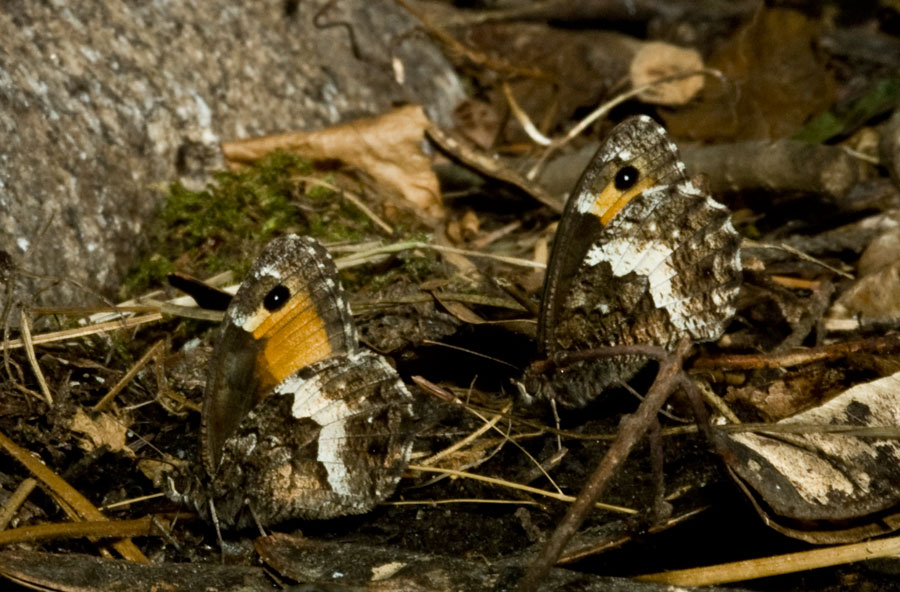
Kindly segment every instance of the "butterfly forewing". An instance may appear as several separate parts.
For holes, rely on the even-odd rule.
[[[643,191],[659,185],[673,184],[686,180],[685,168],[678,158],[677,149],[659,125],[650,118],[642,116],[630,119],[617,126],[603,142],[570,195],[557,230],[545,280],[537,339],[545,355],[556,350],[548,328],[556,326],[565,294],[588,249],[606,224],[620,215],[628,202]],[[632,171],[634,176],[624,174]]]
[[[648,344],[671,347],[684,337],[698,341],[718,339],[734,312],[734,302],[740,282],[739,236],[731,225],[729,212],[686,178],[675,147],[662,128],[647,118],[639,117],[620,124],[602,146],[574,190],[560,223],[546,278],[539,337],[545,355],[623,344]],[[555,372],[537,393],[569,405],[581,406],[615,382],[628,380],[644,363],[641,359],[625,357],[584,362]]]
[[[228,308],[210,368],[203,409],[203,431],[204,458],[208,472],[214,472],[220,460],[223,441],[232,433],[246,413],[278,384],[298,370],[330,357],[357,351],[357,338],[349,307],[337,277],[336,269],[330,255],[313,239],[291,235],[272,240],[258,258]]]

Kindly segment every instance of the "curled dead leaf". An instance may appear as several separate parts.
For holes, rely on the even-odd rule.
[[[411,104],[377,117],[362,119],[312,132],[295,132],[222,143],[224,157],[232,164],[248,164],[277,149],[292,151],[312,160],[337,160],[368,173],[382,186],[399,194],[431,216],[440,218],[442,210],[438,180],[431,168],[430,158],[422,151],[425,129],[429,123],[421,106]]]
[[[900,421],[900,372],[877,380],[852,387],[823,404],[773,424],[773,428],[798,428],[793,432],[716,434],[717,445],[724,454],[729,469],[769,526],[789,536],[816,543],[853,542],[900,528],[900,487],[895,477],[900,469],[900,441],[895,437]]]

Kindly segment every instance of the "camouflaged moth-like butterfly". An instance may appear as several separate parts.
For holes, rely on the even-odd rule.
[[[263,525],[294,518],[318,519],[365,512],[392,494],[408,462],[412,444],[413,397],[384,357],[359,348],[356,330],[334,264],[328,252],[314,239],[292,235],[275,239],[267,245],[229,305],[210,367],[202,410],[203,475],[187,490],[172,496],[192,502],[202,514],[212,513],[225,526],[253,524],[254,519]]]
[[[735,311],[735,300],[741,282],[740,238],[730,222],[730,212],[689,179],[673,142],[658,124],[644,115],[626,120],[612,130],[584,172],[568,200],[557,230],[545,280],[538,332],[539,347],[544,358],[592,348],[622,344],[649,344],[671,348],[683,338],[702,342],[719,338]],[[612,384],[630,379],[646,362],[636,356],[585,361],[552,370],[550,374],[526,373],[526,385],[537,397],[554,400],[566,406],[583,406]]]

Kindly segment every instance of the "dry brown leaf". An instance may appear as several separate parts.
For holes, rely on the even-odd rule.
[[[677,46],[663,42],[654,41],[642,44],[632,60],[630,67],[630,77],[633,88],[652,83],[662,78],[688,72],[701,70],[704,66],[702,58],[696,50]],[[704,75],[698,75],[654,85],[638,95],[639,99],[648,103],[673,106],[686,104],[698,94],[704,85]]]
[[[427,119],[420,105],[409,105],[374,118],[362,119],[313,132],[293,132],[252,139],[222,143],[223,154],[230,163],[243,164],[252,163],[273,150],[282,149],[291,151],[313,160],[337,160],[368,173],[381,185],[397,193],[433,217],[441,217],[442,209],[438,180],[431,168],[431,161],[422,150]]]
[[[900,316],[900,263],[897,259],[897,250],[900,246],[900,231],[894,229],[884,233],[870,243],[858,261],[859,279],[843,292],[829,313],[829,318],[840,319],[861,317],[867,319],[876,319],[895,318]]]
[[[707,60],[707,65],[722,72],[726,80],[709,79],[698,100],[688,106],[661,114],[673,135],[697,140],[752,139],[774,139],[792,135],[814,114],[824,111],[831,105],[835,86],[832,76],[826,68],[824,58],[816,49],[819,24],[794,10],[763,8],[726,43]]]
[[[93,418],[86,413],[82,408],[78,408],[70,424],[70,429],[75,432],[83,434],[85,437],[79,440],[80,446],[88,452],[105,446],[112,452],[123,452],[130,456],[134,456],[134,452],[126,445],[126,440],[128,429],[124,422],[108,413],[102,412],[95,414]]]
[[[888,432],[900,425],[899,399],[900,373],[855,386],[814,408],[778,422],[777,426],[807,426],[885,429],[885,436],[844,433],[827,433],[813,428],[807,433],[756,433],[716,434],[717,444],[726,452],[727,464],[735,476],[765,501],[765,508],[757,504],[768,525],[784,534],[816,543],[851,542],[892,531],[900,527],[900,485],[895,477],[900,463],[900,442]]]
[[[457,130],[477,146],[486,150],[492,148],[496,139],[499,134],[502,118],[497,112],[496,108],[489,103],[473,99],[467,99],[458,105],[454,111],[454,118]]]

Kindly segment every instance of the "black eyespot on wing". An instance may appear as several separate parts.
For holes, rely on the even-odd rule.
[[[618,170],[615,176],[614,183],[616,189],[621,191],[628,190],[636,184],[640,175],[638,170],[634,166],[628,165]]]
[[[276,311],[284,306],[290,296],[290,291],[286,286],[279,284],[269,291],[264,298],[263,304],[266,310],[270,312]]]

